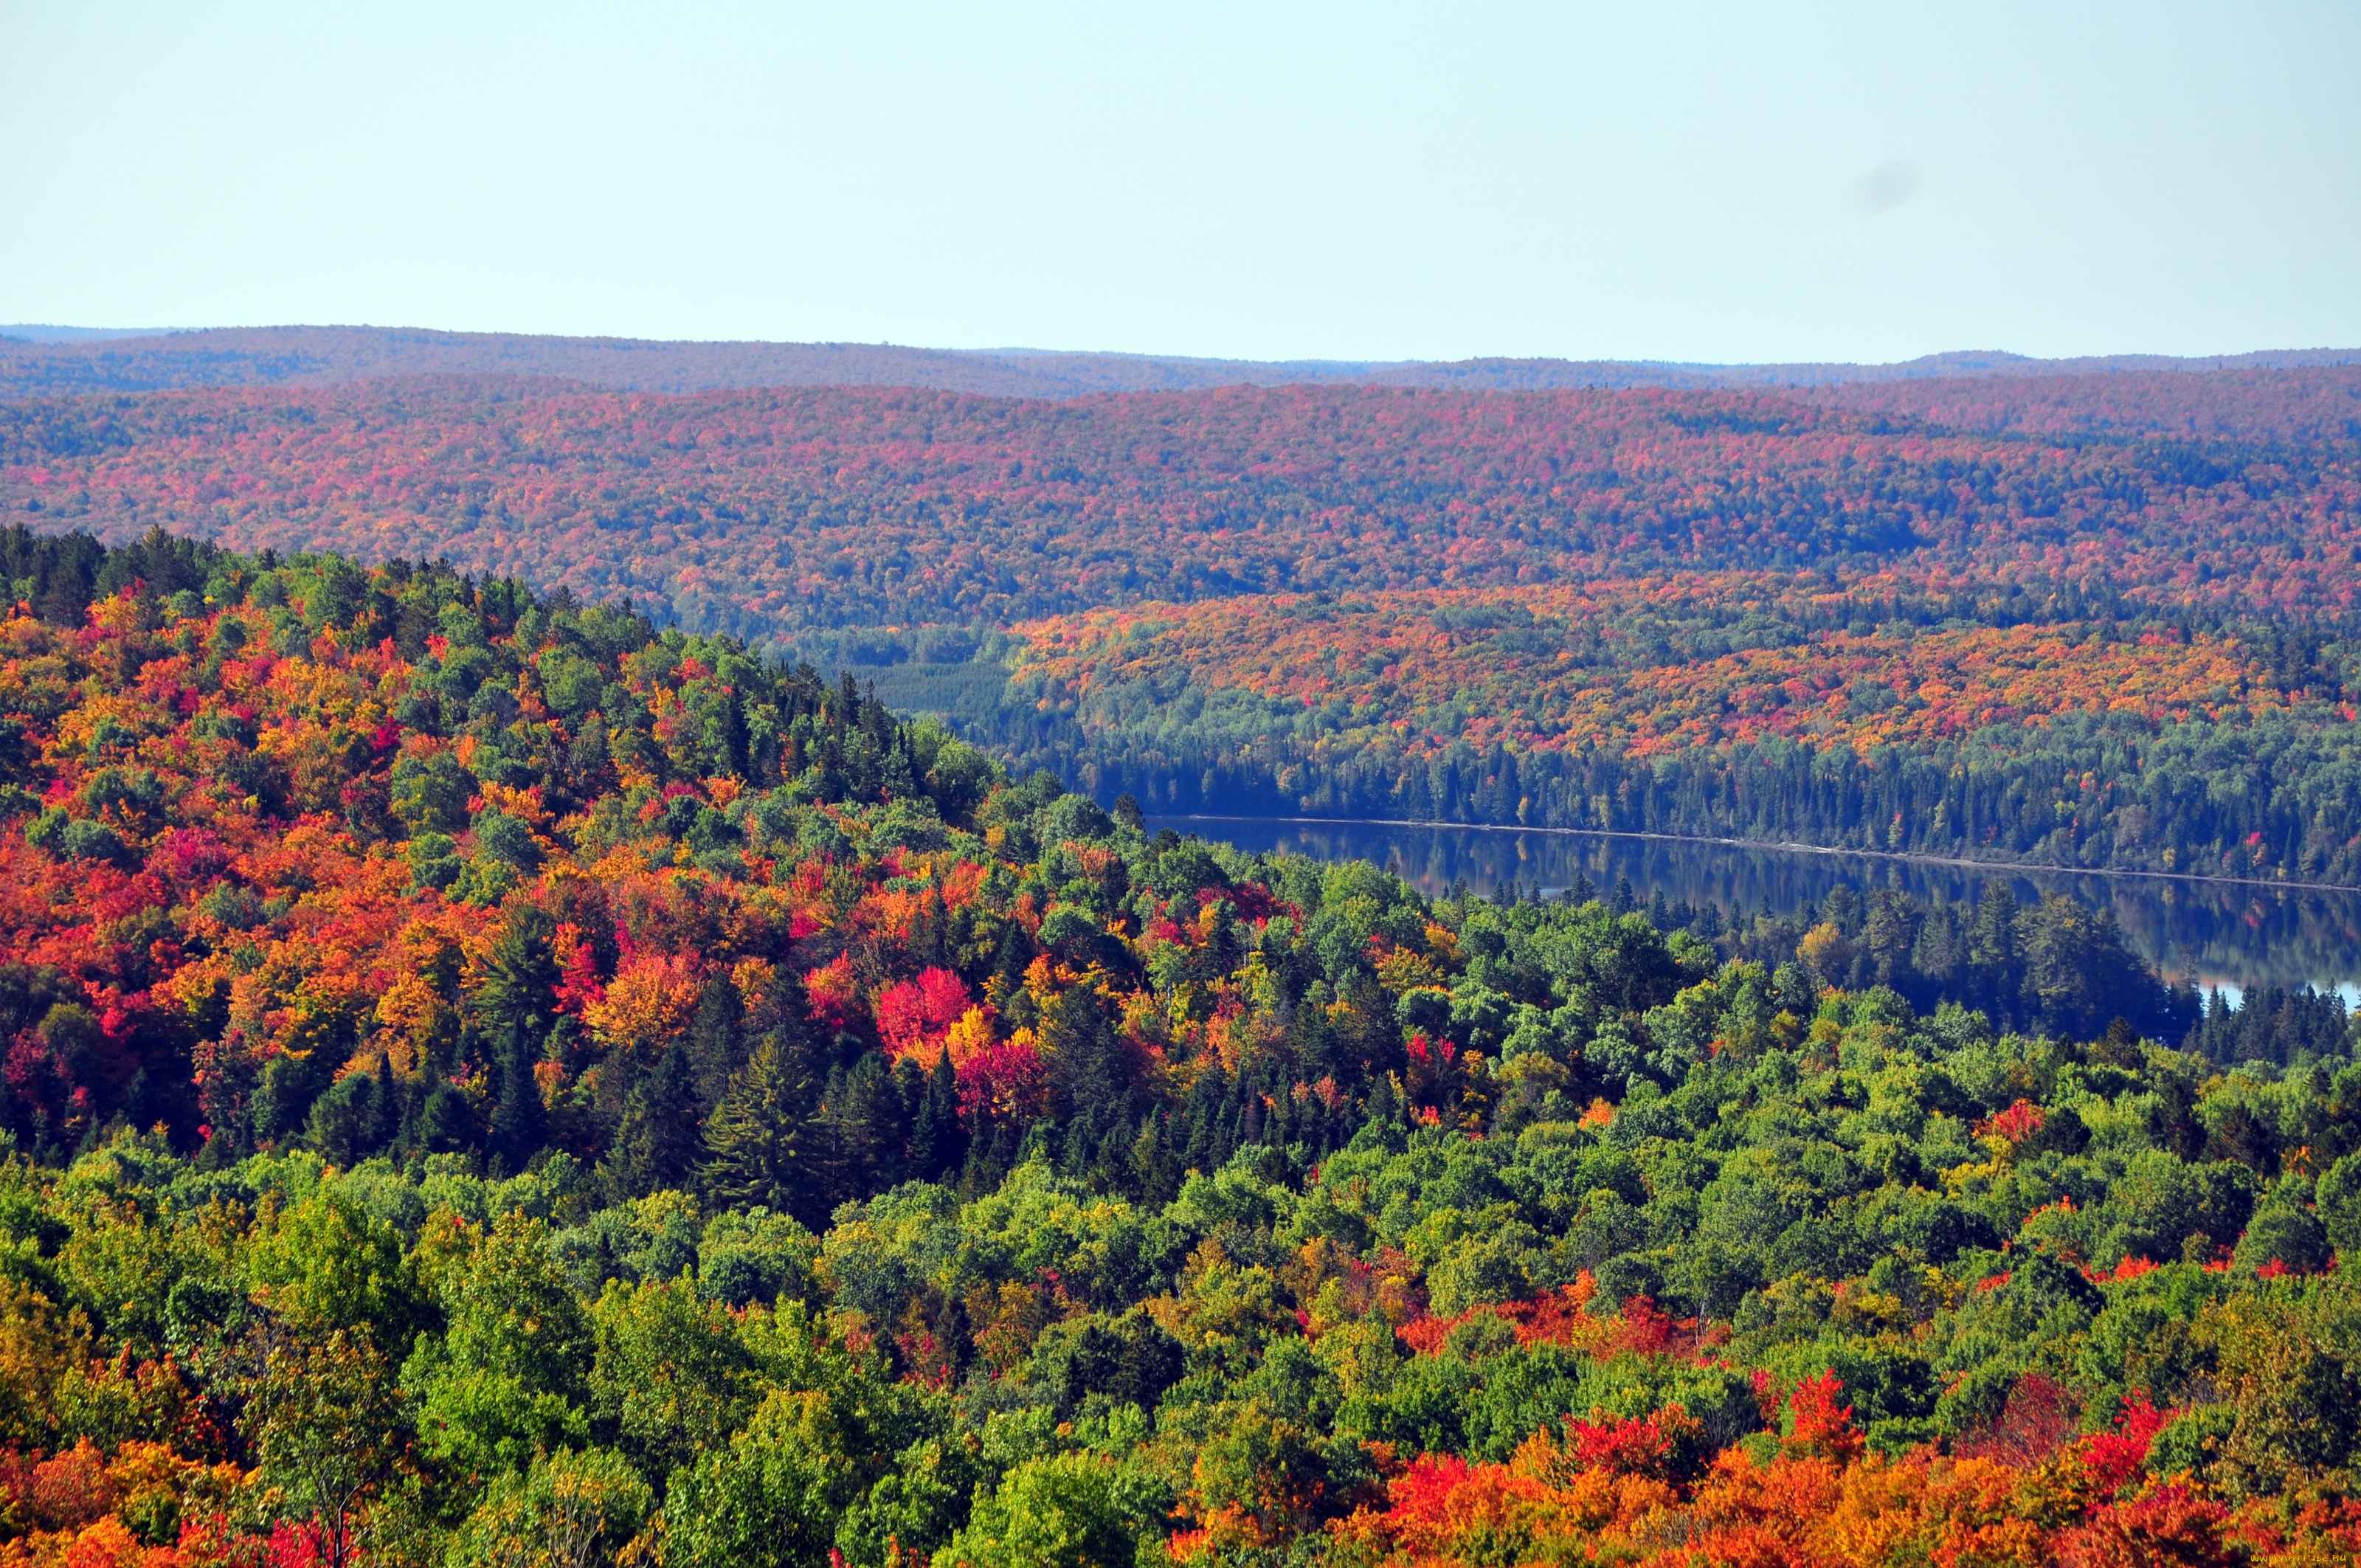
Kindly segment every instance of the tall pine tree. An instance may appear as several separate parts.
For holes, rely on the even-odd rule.
[[[967,1140],[959,1118],[959,1102],[955,1070],[945,1050],[927,1076],[921,1096],[913,1113],[909,1164],[910,1174],[918,1180],[939,1181],[957,1172],[965,1158]]]
[[[608,1159],[608,1180],[618,1198],[639,1199],[657,1190],[686,1189],[702,1150],[698,1101],[687,1048],[675,1040],[628,1099]]]
[[[718,1202],[730,1207],[763,1206],[792,1214],[807,1224],[825,1224],[829,1207],[821,1178],[820,1130],[813,1126],[811,1077],[799,1054],[782,1033],[766,1036],[739,1073],[704,1130],[708,1160],[705,1174],[706,1189]]]

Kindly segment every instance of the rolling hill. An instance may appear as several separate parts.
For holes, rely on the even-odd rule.
[[[2192,359],[2136,355],[2048,361],[2001,353],[1949,353],[1881,367],[1836,364],[1726,366],[1497,357],[1454,362],[1243,361],[1105,353],[933,350],[889,345],[655,341],[354,326],[295,326],[213,329],[147,335],[48,326],[0,329],[0,398],[199,387],[333,383],[392,376],[435,374],[542,376],[617,389],[681,392],[724,388],[844,385],[916,387],[995,396],[1066,397],[1099,392],[1331,383],[1521,390],[1637,387],[1828,386],[1931,378],[2287,368],[2361,363],[2361,350],[2301,350]]]

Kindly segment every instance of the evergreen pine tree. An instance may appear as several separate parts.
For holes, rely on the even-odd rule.
[[[699,1135],[699,1110],[688,1050],[675,1040],[628,1098],[608,1160],[608,1181],[618,1198],[638,1199],[658,1190],[686,1189],[702,1149]]]
[[[533,905],[515,904],[488,955],[473,997],[477,1014],[486,1034],[497,1041],[511,1035],[537,1036],[552,1014],[551,994],[561,975],[550,948],[555,925],[550,916]]]
[[[1144,1203],[1161,1207],[1177,1196],[1181,1172],[1170,1140],[1171,1126],[1169,1112],[1152,1111],[1142,1120],[1141,1127],[1129,1153],[1136,1190]]]
[[[1196,1078],[1184,1108],[1186,1128],[1180,1138],[1180,1168],[1208,1173],[1217,1168],[1223,1157],[1215,1152],[1216,1130],[1230,1088],[1217,1063],[1209,1065]]]
[[[709,1114],[728,1091],[732,1077],[743,1064],[740,1036],[742,1005],[737,987],[725,973],[712,977],[702,989],[688,1034],[686,1066],[691,1069],[691,1081],[700,1112]]]
[[[1074,986],[1058,994],[1044,1010],[1038,1033],[1049,1063],[1049,1091],[1053,1113],[1064,1120],[1104,1115],[1128,1120],[1134,1090],[1122,1048],[1101,994],[1093,987]]]
[[[1012,919],[1004,928],[995,956],[994,973],[1004,993],[1012,992],[1021,986],[1033,957],[1032,945],[1022,926]]]
[[[882,1052],[872,1051],[860,1058],[850,1069],[832,1074],[824,1103],[830,1155],[832,1197],[838,1201],[865,1198],[891,1188],[903,1179],[909,1129],[905,1101]]]
[[[540,1054],[529,1042],[533,1036],[522,1026],[508,1030],[500,1055],[500,1086],[493,1112],[489,1149],[496,1174],[513,1175],[524,1171],[543,1147],[546,1115],[534,1069]]]
[[[738,1074],[704,1131],[708,1160],[704,1178],[708,1190],[718,1202],[730,1207],[765,1206],[795,1215],[807,1224],[824,1224],[828,1210],[814,1157],[816,1138],[809,1113],[811,1078],[784,1036],[767,1036]]]
[[[1054,1124],[1047,1117],[1035,1120],[1027,1130],[1010,1168],[1033,1163],[1052,1164]]]
[[[379,1054],[375,1080],[375,1091],[368,1117],[364,1123],[359,1153],[365,1156],[383,1153],[392,1146],[401,1130],[403,1117],[400,1087],[394,1075],[388,1053],[381,1049]]]
[[[959,1120],[956,1074],[946,1051],[925,1079],[922,1093],[912,1113],[909,1173],[916,1179],[933,1181],[941,1180],[960,1168],[966,1156],[966,1138]]]
[[[1017,1135],[1009,1121],[998,1121],[989,1140],[971,1140],[969,1157],[961,1177],[960,1188],[962,1198],[976,1198],[995,1189],[1015,1164],[1018,1151]]]

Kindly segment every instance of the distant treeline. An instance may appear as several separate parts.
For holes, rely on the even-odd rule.
[[[2361,881],[2361,751],[2349,725],[2312,726],[2280,715],[2237,726],[2196,721],[2162,726],[2080,718],[1926,750],[1828,751],[1782,737],[1645,759],[1598,751],[1484,752],[1457,742],[1426,757],[1379,745],[1331,761],[1315,742],[1262,740],[1232,751],[1084,741],[1051,717],[1011,713],[969,727],[1026,764],[1052,766],[1105,799],[1128,792],[1151,811],[1549,827],[1751,839],[2083,868],[2136,869],[2344,883]]]

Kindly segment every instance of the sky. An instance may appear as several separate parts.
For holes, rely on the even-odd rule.
[[[0,320],[104,326],[368,323],[489,331],[1116,350],[1248,358],[1455,358],[1489,355],[1702,361],[1891,360],[1958,348],[2055,356],[2361,346],[2361,14],[2356,4],[1846,5],[122,5],[0,0]]]

